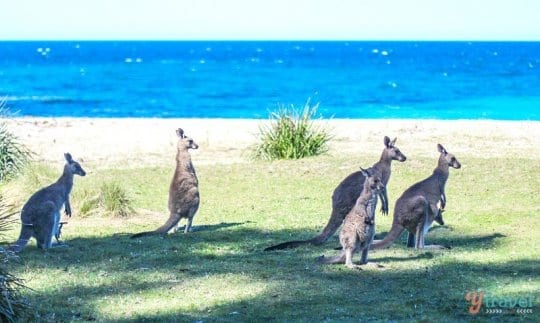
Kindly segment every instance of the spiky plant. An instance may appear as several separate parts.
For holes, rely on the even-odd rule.
[[[29,315],[31,310],[28,300],[20,295],[20,290],[26,287],[21,279],[9,273],[9,272],[5,267],[6,264],[13,256],[8,253],[5,249],[0,248],[0,320],[3,322],[13,322]],[[8,230],[15,221],[13,208],[6,205],[2,196],[0,194],[0,238]]]
[[[313,118],[316,114],[318,104],[311,106],[309,99],[300,113],[295,107],[285,108],[281,108],[276,112],[271,113],[269,123],[259,128],[259,138],[260,142],[255,146],[255,158],[271,160],[276,159],[298,159],[311,156],[315,156],[327,152],[328,148],[328,142],[332,137],[328,129],[324,127],[314,125]]]
[[[30,152],[24,145],[20,143],[17,137],[11,132],[10,132],[2,118],[9,118],[11,115],[5,106],[5,101],[0,101],[0,182],[2,182],[21,171],[28,162],[31,156]]]

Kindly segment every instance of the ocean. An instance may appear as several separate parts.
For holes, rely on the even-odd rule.
[[[319,104],[318,116],[325,118],[384,118],[540,120],[540,42],[436,42],[272,41],[33,41],[8,42],[0,42],[0,98],[9,109],[21,116],[204,118],[267,118],[272,111],[291,106],[301,109],[306,103]]]

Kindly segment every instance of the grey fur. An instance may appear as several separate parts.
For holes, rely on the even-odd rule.
[[[375,209],[372,205],[377,202],[377,197],[384,188],[381,178],[381,174],[376,169],[372,168],[367,170],[361,170],[366,179],[363,184],[363,189],[352,210],[348,213],[343,222],[343,226],[339,236],[342,249],[340,255],[331,258],[319,257],[318,261],[321,263],[330,264],[344,263],[348,268],[357,268],[352,261],[353,254],[361,251],[361,259],[360,264],[367,264],[369,248],[375,233]]]
[[[152,231],[143,232],[132,235],[131,238],[135,238],[152,235],[165,235],[172,229],[176,230],[179,222],[182,218],[186,218],[187,222],[184,232],[186,233],[191,231],[193,219],[199,207],[200,199],[197,176],[191,160],[189,149],[198,149],[198,145],[190,138],[185,136],[183,130],[180,128],[176,131],[178,138],[176,161],[176,168],[170,185],[169,194],[168,206],[170,213],[169,219],[160,227]]]
[[[73,186],[73,179],[74,175],[86,176],[86,172],[82,168],[78,162],[74,161],[69,153],[64,154],[66,162],[62,175],[56,182],[46,187],[41,189],[32,195],[23,207],[21,214],[21,231],[18,239],[14,244],[10,246],[10,250],[16,252],[20,252],[27,244],[32,237],[36,238],[38,248],[47,249],[53,247],[53,236],[59,243],[60,229],[60,214],[62,206],[64,206],[65,214],[70,217],[72,213],[70,204],[69,195]]]
[[[305,244],[309,244],[320,245],[327,241],[337,230],[342,224],[344,219],[354,206],[363,189],[363,183],[365,178],[360,170],[346,177],[336,188],[332,196],[332,211],[331,216],[327,224],[321,233],[317,236],[308,240],[292,241],[286,242],[266,248],[265,251],[292,248]],[[384,147],[379,161],[372,166],[375,169],[381,174],[384,187],[379,194],[382,205],[381,210],[384,215],[388,214],[388,198],[386,188],[390,178],[391,172],[391,164],[394,159],[404,163],[406,157],[395,145],[397,138],[393,140],[386,136],[384,138]],[[375,210],[377,201],[372,206]]]
[[[395,203],[393,223],[390,231],[383,240],[373,242],[372,249],[376,249],[385,248],[391,245],[406,228],[409,232],[407,247],[424,248],[440,249],[445,247],[437,245],[426,246],[424,242],[427,231],[434,221],[444,225],[442,214],[446,204],[445,185],[449,176],[449,166],[458,169],[462,166],[454,155],[447,152],[442,145],[438,144],[437,147],[440,154],[437,166],[431,176],[413,185],[406,190]],[[436,207],[440,202],[440,208]]]

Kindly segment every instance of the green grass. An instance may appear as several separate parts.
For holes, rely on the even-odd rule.
[[[136,212],[133,206],[133,200],[130,195],[130,194],[122,185],[115,181],[110,182],[105,182],[101,185],[98,193],[93,193],[90,191],[83,192],[84,197],[80,207],[80,212],[82,216],[97,215],[95,214],[123,217],[127,217],[135,214]]]
[[[340,265],[317,265],[316,256],[336,254],[337,237],[320,247],[311,246],[276,252],[263,252],[264,247],[287,240],[308,238],[319,232],[329,218],[332,189],[349,173],[378,161],[378,156],[341,157],[321,156],[298,160],[222,165],[197,165],[201,194],[201,207],[194,220],[195,232],[131,240],[129,234],[156,228],[167,219],[167,192],[172,169],[158,167],[134,169],[99,170],[83,178],[76,177],[72,199],[73,217],[63,229],[63,238],[70,246],[44,252],[36,248],[34,241],[22,252],[20,264],[9,264],[14,274],[23,278],[32,290],[23,291],[38,310],[40,320],[157,321],[314,321],[329,320],[350,321],[367,320],[467,321],[472,319],[463,295],[472,290],[484,290],[494,296],[515,297],[531,294],[537,297],[533,314],[500,315],[481,313],[474,317],[483,321],[539,321],[537,301],[540,296],[538,234],[540,223],[538,197],[540,159],[498,158],[494,169],[494,160],[457,156],[464,166],[459,170],[452,170],[447,186],[446,226],[437,226],[427,235],[427,242],[449,245],[453,249],[442,251],[416,251],[404,247],[404,238],[389,249],[370,253],[370,259],[385,266],[384,270],[369,268],[357,272]],[[79,209],[85,193],[113,180],[131,191],[134,209],[142,210],[141,215],[128,218],[90,216],[81,218]],[[388,188],[391,212],[395,200],[406,187],[431,174],[436,162],[432,159],[413,159],[395,164]],[[389,231],[392,216],[377,215],[377,232],[382,233]],[[8,240],[15,241],[19,229],[13,229]],[[18,183],[4,188],[7,195]],[[13,182],[24,181],[24,176]]]
[[[314,124],[312,119],[316,114],[318,105],[310,106],[309,99],[301,112],[293,107],[287,108],[283,107],[276,112],[271,113],[269,124],[261,126],[259,130],[259,142],[256,146],[254,152],[256,158],[267,160],[286,159],[298,159],[322,154],[328,151],[328,141],[332,138],[329,130]]]

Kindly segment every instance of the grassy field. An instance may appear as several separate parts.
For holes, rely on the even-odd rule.
[[[63,237],[70,246],[46,251],[36,249],[34,241],[21,253],[19,262],[10,265],[14,273],[25,279],[30,288],[25,293],[35,306],[39,320],[60,321],[267,321],[375,320],[466,321],[473,319],[511,321],[538,321],[540,292],[539,210],[540,159],[509,156],[494,160],[457,155],[463,166],[460,170],[452,170],[447,185],[446,225],[433,227],[426,241],[451,246],[450,250],[436,251],[412,250],[404,247],[404,238],[387,250],[372,252],[369,258],[385,267],[351,271],[342,265],[318,265],[315,260],[319,255],[336,255],[337,235],[321,247],[310,246],[275,252],[263,252],[264,247],[284,241],[308,238],[319,232],[329,219],[332,190],[347,174],[375,163],[379,155],[344,157],[323,156],[296,161],[242,163],[226,165],[195,165],[199,174],[202,203],[194,222],[196,232],[132,240],[129,234],[154,228],[163,223],[166,217],[167,190],[172,171],[169,167],[94,170],[85,178],[76,178],[72,201],[74,216],[64,228]],[[132,198],[138,214],[128,217],[78,216],[79,201],[102,182],[114,180],[126,189]],[[480,290],[497,297],[535,297],[533,314],[487,314],[484,307],[475,317],[468,313],[469,303],[463,298],[467,292]],[[430,175],[436,163],[435,151],[433,158],[411,159],[404,163],[395,163],[388,189],[391,215],[394,201],[407,186]],[[40,167],[4,187],[4,193],[23,203],[28,196],[21,192],[56,178],[58,171]],[[392,216],[383,216],[379,213],[377,217],[377,230],[382,237],[389,229]],[[14,227],[11,237],[15,241],[19,229]]]

